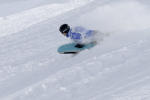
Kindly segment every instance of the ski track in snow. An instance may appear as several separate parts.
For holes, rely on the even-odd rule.
[[[49,4],[34,8],[33,8],[29,10],[24,11],[20,13],[15,14],[6,16],[4,17],[0,17],[0,26],[1,26],[0,30],[0,34],[1,38],[3,36],[11,35],[10,34],[18,32],[26,29],[35,24],[39,23],[48,19],[59,15],[66,12],[70,11],[86,4],[92,1],[88,0],[83,0],[80,2],[73,0],[75,1],[71,1],[67,3],[57,4]]]
[[[141,68],[141,67],[140,63],[145,62],[143,61],[147,60],[146,58],[142,59],[141,56],[146,55],[145,57],[150,57],[150,48],[143,50],[145,51],[140,51],[143,47],[143,44],[149,45],[149,43],[143,42],[142,44],[140,43],[135,44],[134,45],[134,46],[118,49],[120,50],[113,51],[113,53],[110,53],[102,55],[98,57],[99,58],[95,57],[87,60],[93,61],[92,59],[96,60],[99,66],[93,66],[91,65],[95,63],[85,63],[89,61],[82,62],[80,65],[73,65],[73,67],[64,69],[51,76],[50,76],[46,79],[45,80],[38,83],[33,86],[27,88],[15,94],[13,99],[16,100],[21,100],[21,98],[26,99],[32,100],[33,98],[38,100],[43,99],[50,98],[58,100],[61,98],[65,100],[74,99],[72,100],[80,99],[78,100],[87,99],[93,97],[93,95],[98,94],[108,97],[108,95],[128,87],[130,86],[134,86],[144,81],[144,82],[149,80],[150,79],[149,74],[149,69],[148,67],[144,67],[145,69]],[[125,61],[113,65],[108,67],[106,67],[105,63],[102,63],[101,61],[109,63],[106,58],[110,58],[108,57],[119,59],[119,57],[120,57],[125,60]],[[139,45],[140,44],[139,49],[139,54],[128,59],[124,59],[126,57],[122,57],[124,54],[124,56],[128,56],[133,53],[134,49],[137,50],[137,45]],[[40,94],[42,98],[37,97],[37,98],[33,96],[33,94],[36,96]],[[138,61],[142,61],[138,64],[133,62],[137,62]],[[118,77],[119,79],[123,79],[118,82]],[[100,86],[95,88],[95,84],[96,85]],[[110,76],[114,80],[109,80],[111,79]],[[113,62],[109,62],[111,63],[115,63],[115,61]],[[128,65],[132,64],[132,67]],[[131,72],[128,72],[130,68]],[[97,100],[101,98],[99,96]],[[97,99],[90,99],[92,100],[96,100]],[[102,87],[107,87],[103,89]],[[147,71],[142,71],[142,70],[146,70]],[[117,74],[114,76],[111,75]],[[121,77],[119,76],[121,73]],[[115,81],[113,77],[115,77]],[[86,95],[88,92],[88,96]],[[57,95],[59,95],[58,99]],[[108,83],[104,82],[107,81]],[[44,94],[49,93],[46,95]]]
[[[149,92],[150,86],[149,87],[150,79],[149,72],[150,47],[149,34],[150,30],[144,28],[148,28],[149,24],[141,22],[145,26],[141,27],[138,25],[141,23],[140,21],[136,27],[129,27],[127,32],[118,33],[123,29],[124,32],[124,26],[121,26],[118,28],[119,32],[114,34],[110,34],[110,36],[104,38],[97,46],[90,50],[86,50],[73,57],[69,55],[60,55],[56,53],[57,47],[62,44],[68,42],[67,40],[55,33],[58,33],[55,28],[59,23],[67,20],[76,19],[71,23],[78,24],[80,20],[82,24],[88,19],[82,20],[85,15],[95,14],[94,9],[99,9],[96,11],[101,11],[102,8],[107,8],[104,13],[106,13],[107,16],[109,11],[109,7],[115,8],[113,4],[107,5],[103,7],[99,7],[99,5],[103,6],[103,4],[99,3],[95,6],[93,6],[94,2],[89,7],[85,8],[82,4],[69,9],[64,10],[62,9],[59,14],[66,12],[71,16],[62,15],[52,18],[50,17],[41,19],[39,22],[33,20],[33,23],[38,25],[31,26],[31,24],[24,23],[25,27],[21,28],[17,28],[19,24],[15,23],[14,27],[16,27],[16,31],[12,28],[4,27],[10,29],[3,35],[7,35],[0,39],[0,55],[1,53],[0,60],[0,99],[3,100],[70,100],[135,100],[150,100]],[[91,13],[89,12],[82,16],[83,11],[91,8]],[[81,6],[82,5],[84,9],[80,11],[78,9],[72,10]],[[114,31],[108,26],[108,31],[102,30],[105,32]],[[80,18],[78,19],[75,14],[81,14]],[[140,28],[141,31],[135,31],[139,26]],[[16,13],[15,17],[20,19]],[[85,23],[87,26],[90,22],[90,21]],[[38,9],[41,7],[33,9],[35,11],[38,11],[34,9]],[[47,21],[43,21],[49,18],[51,18]],[[117,29],[117,26],[114,26],[115,30]],[[21,12],[19,15],[24,16]],[[136,23],[132,22],[131,26]],[[136,1],[135,5],[139,5]],[[8,17],[8,24],[8,25],[10,21]],[[57,18],[61,18],[58,22]],[[46,6],[42,6],[41,11],[42,9]],[[132,1],[130,5],[134,4]],[[52,29],[49,30],[50,25]],[[94,1],[98,3],[98,0]],[[58,8],[61,8],[60,4]],[[43,14],[46,12],[42,12]],[[16,21],[16,19],[12,21]]]

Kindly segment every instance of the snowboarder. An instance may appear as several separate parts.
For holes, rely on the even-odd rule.
[[[59,29],[59,30],[62,34],[68,38],[70,38],[74,43],[75,41],[76,45],[75,47],[80,48],[84,47],[84,46],[86,43],[95,42],[95,34],[98,33],[94,30],[88,30],[83,27],[79,26],[77,26],[72,28],[67,24],[62,24]]]

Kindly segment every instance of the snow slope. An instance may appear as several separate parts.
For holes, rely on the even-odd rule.
[[[14,1],[10,0],[1,0],[0,3],[0,13],[1,11],[0,16],[7,16],[11,14],[15,14],[14,13],[23,11],[29,9],[37,7],[43,5],[49,4],[52,3],[50,4],[54,3],[58,3],[56,4],[63,3],[68,1],[70,0],[56,0],[58,1],[54,0],[12,0]]]
[[[29,9],[23,7],[21,12],[17,10],[13,10],[14,14],[10,13],[7,16],[3,15],[0,19],[0,82],[0,100],[150,100],[150,70],[149,66],[150,52],[150,19],[149,4],[144,0],[113,0],[115,1],[107,0],[81,0],[73,0],[69,2],[65,0],[54,2],[48,2],[48,0],[43,1],[40,6],[34,6],[38,3],[34,0],[31,0],[32,4]],[[58,26],[63,23],[68,23],[73,26],[80,25],[101,31],[98,35],[100,39],[97,46],[89,50],[84,51],[75,56],[69,55],[61,55],[57,53],[58,46],[69,42],[58,31]],[[5,5],[13,3],[5,1]],[[16,0],[16,4],[20,2]]]

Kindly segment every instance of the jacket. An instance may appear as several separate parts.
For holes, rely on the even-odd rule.
[[[68,37],[66,38],[71,38],[69,39],[73,40],[73,42],[79,43],[83,43],[94,35],[94,31],[92,30],[88,30],[83,27],[79,26],[76,27],[72,28],[71,28],[69,32],[68,32],[66,36]]]

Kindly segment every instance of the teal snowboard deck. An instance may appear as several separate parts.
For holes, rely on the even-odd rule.
[[[76,43],[73,43],[65,44],[59,47],[57,51],[61,54],[74,54],[86,49],[89,49],[95,46],[96,44],[96,42],[92,42],[92,43],[85,44],[82,48],[79,48],[75,47]]]

